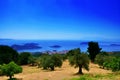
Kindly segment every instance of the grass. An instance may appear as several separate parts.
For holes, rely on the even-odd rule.
[[[120,72],[114,72],[116,73],[105,74],[107,75],[98,74],[94,75],[96,74],[92,75],[94,74],[86,74],[82,75],[78,78],[73,78],[69,80],[120,80]]]

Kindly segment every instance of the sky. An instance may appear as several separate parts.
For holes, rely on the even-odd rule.
[[[120,40],[120,4],[119,6],[120,1],[118,0],[0,0],[0,38],[15,39],[50,39],[75,40],[100,40],[100,39],[104,40],[111,39]]]

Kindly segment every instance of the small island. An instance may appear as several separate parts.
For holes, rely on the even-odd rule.
[[[89,43],[87,42],[81,42],[80,45],[87,45]]]
[[[120,46],[120,44],[110,44],[110,46]]]
[[[60,48],[62,46],[58,45],[54,45],[49,47],[53,48]]]

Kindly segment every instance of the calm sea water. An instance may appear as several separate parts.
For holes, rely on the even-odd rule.
[[[22,45],[28,43],[35,43],[39,44],[39,46],[43,47],[41,49],[37,49],[25,50],[19,50],[18,52],[26,51],[33,52],[38,52],[41,51],[39,52],[46,51],[53,51],[54,50],[59,51],[68,50],[76,48],[80,48],[82,52],[83,51],[86,52],[88,47],[89,46],[85,43],[82,42],[88,42],[86,41],[72,40],[0,40],[0,45],[6,45],[10,46],[14,44]],[[120,42],[110,41],[112,42],[105,42],[101,41],[103,42],[99,42],[99,44],[103,51],[109,51],[107,52],[116,51],[120,51]],[[59,48],[52,48],[49,46],[54,46],[52,45],[58,45],[62,47]],[[116,44],[112,46],[111,45],[111,44]]]

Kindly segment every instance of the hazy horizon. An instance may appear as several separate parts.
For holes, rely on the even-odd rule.
[[[25,39],[30,40],[30,39],[37,40],[120,40],[120,13],[120,9],[119,0],[98,0],[100,1],[92,0],[44,0],[1,0],[0,3],[0,39],[19,39],[21,40]]]

